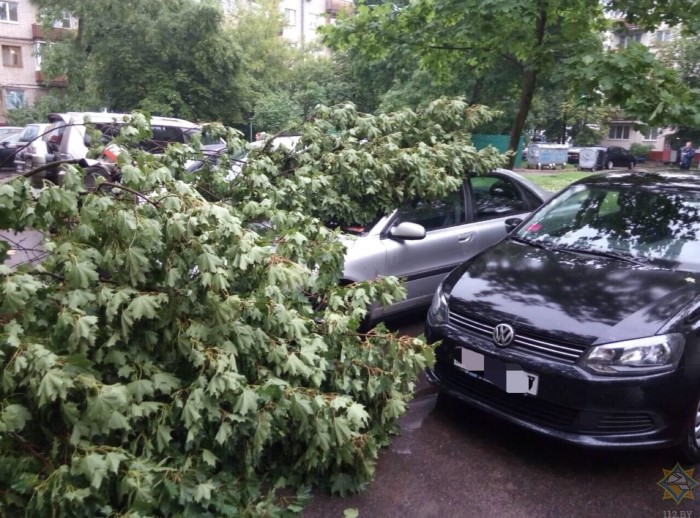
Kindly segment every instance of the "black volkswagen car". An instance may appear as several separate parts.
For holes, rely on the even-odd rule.
[[[443,392],[534,431],[579,445],[621,448],[680,447],[686,461],[700,462],[700,176],[675,173],[625,173],[591,176],[566,188],[522,222],[510,220],[506,223],[515,227],[504,240],[462,264],[445,279],[436,293],[427,318],[426,337],[437,344],[435,366],[428,371],[428,378]]]

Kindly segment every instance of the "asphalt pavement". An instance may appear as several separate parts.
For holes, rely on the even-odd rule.
[[[666,476],[664,470],[672,470],[678,460],[672,450],[628,451],[590,450],[572,446],[539,436],[455,401],[439,397],[434,388],[422,377],[406,415],[400,420],[401,432],[379,456],[374,480],[365,492],[347,497],[334,497],[316,490],[312,501],[302,514],[303,518],[342,518],[346,509],[357,509],[360,518],[499,518],[626,517],[691,518],[700,515],[700,485],[677,504],[658,483]],[[397,325],[404,333],[413,335],[422,333],[422,315],[413,315]],[[700,469],[696,469],[695,479],[700,481]],[[690,473],[691,466],[682,466]]]

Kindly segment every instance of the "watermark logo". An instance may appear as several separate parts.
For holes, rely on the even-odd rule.
[[[667,470],[662,468],[664,476],[657,484],[664,489],[664,493],[663,500],[670,499],[674,500],[678,505],[682,500],[686,498],[694,501],[694,495],[693,491],[696,486],[700,485],[698,481],[693,478],[694,468],[685,470],[677,463],[673,469]]]

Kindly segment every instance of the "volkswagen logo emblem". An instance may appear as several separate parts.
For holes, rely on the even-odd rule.
[[[510,345],[513,341],[515,336],[515,332],[512,326],[502,323],[497,325],[494,329],[493,334],[493,340],[496,346],[501,347],[506,347]]]

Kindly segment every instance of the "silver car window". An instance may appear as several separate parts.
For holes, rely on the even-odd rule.
[[[470,177],[471,186],[475,204],[474,209],[474,221],[483,221],[522,213],[528,210],[527,205],[523,199],[521,193],[511,180],[504,177],[486,176]]]
[[[398,210],[396,224],[403,222],[413,222],[421,225],[428,231],[464,224],[466,219],[464,200],[462,188],[444,199],[432,202],[427,202],[420,200],[416,200],[408,206]]]

